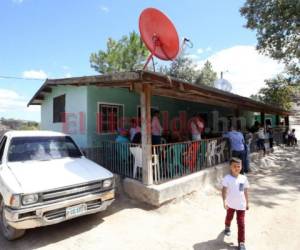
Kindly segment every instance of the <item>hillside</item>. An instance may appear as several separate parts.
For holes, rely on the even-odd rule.
[[[39,129],[39,123],[34,121],[29,121],[13,119],[7,119],[2,117],[0,120],[0,131],[13,130],[35,130]]]

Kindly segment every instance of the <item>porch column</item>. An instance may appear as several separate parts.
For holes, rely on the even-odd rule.
[[[264,126],[265,124],[265,114],[266,113],[262,112],[260,114],[261,121],[261,125]]]
[[[151,85],[147,84],[143,84],[142,87],[142,91],[140,92],[141,114],[141,124],[142,146],[142,178],[143,184],[148,185],[149,185],[153,184],[152,163],[152,152],[151,123]]]
[[[289,127],[289,116],[285,116],[285,126],[288,127]]]

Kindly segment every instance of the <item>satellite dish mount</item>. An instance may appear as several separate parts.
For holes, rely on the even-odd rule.
[[[151,59],[155,56],[163,60],[174,60],[178,54],[179,50],[179,40],[177,32],[173,24],[170,20],[165,14],[158,10],[154,8],[148,8],[143,10],[139,18],[139,28],[142,39],[148,49],[150,53],[143,68],[144,71]]]

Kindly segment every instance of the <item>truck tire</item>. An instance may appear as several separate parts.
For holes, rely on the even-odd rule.
[[[16,229],[12,227],[9,225],[8,224],[4,215],[4,204],[3,199],[2,201],[0,196],[0,230],[3,236],[8,240],[14,240],[23,236],[25,232],[25,230]]]

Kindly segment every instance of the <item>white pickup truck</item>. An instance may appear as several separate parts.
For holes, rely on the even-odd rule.
[[[46,131],[13,131],[5,133],[0,143],[0,231],[9,241],[20,237],[24,234],[26,229],[54,224],[80,216],[98,212],[106,209],[114,201],[114,183],[113,174],[107,170],[86,158],[74,142],[71,137],[61,133]]]

